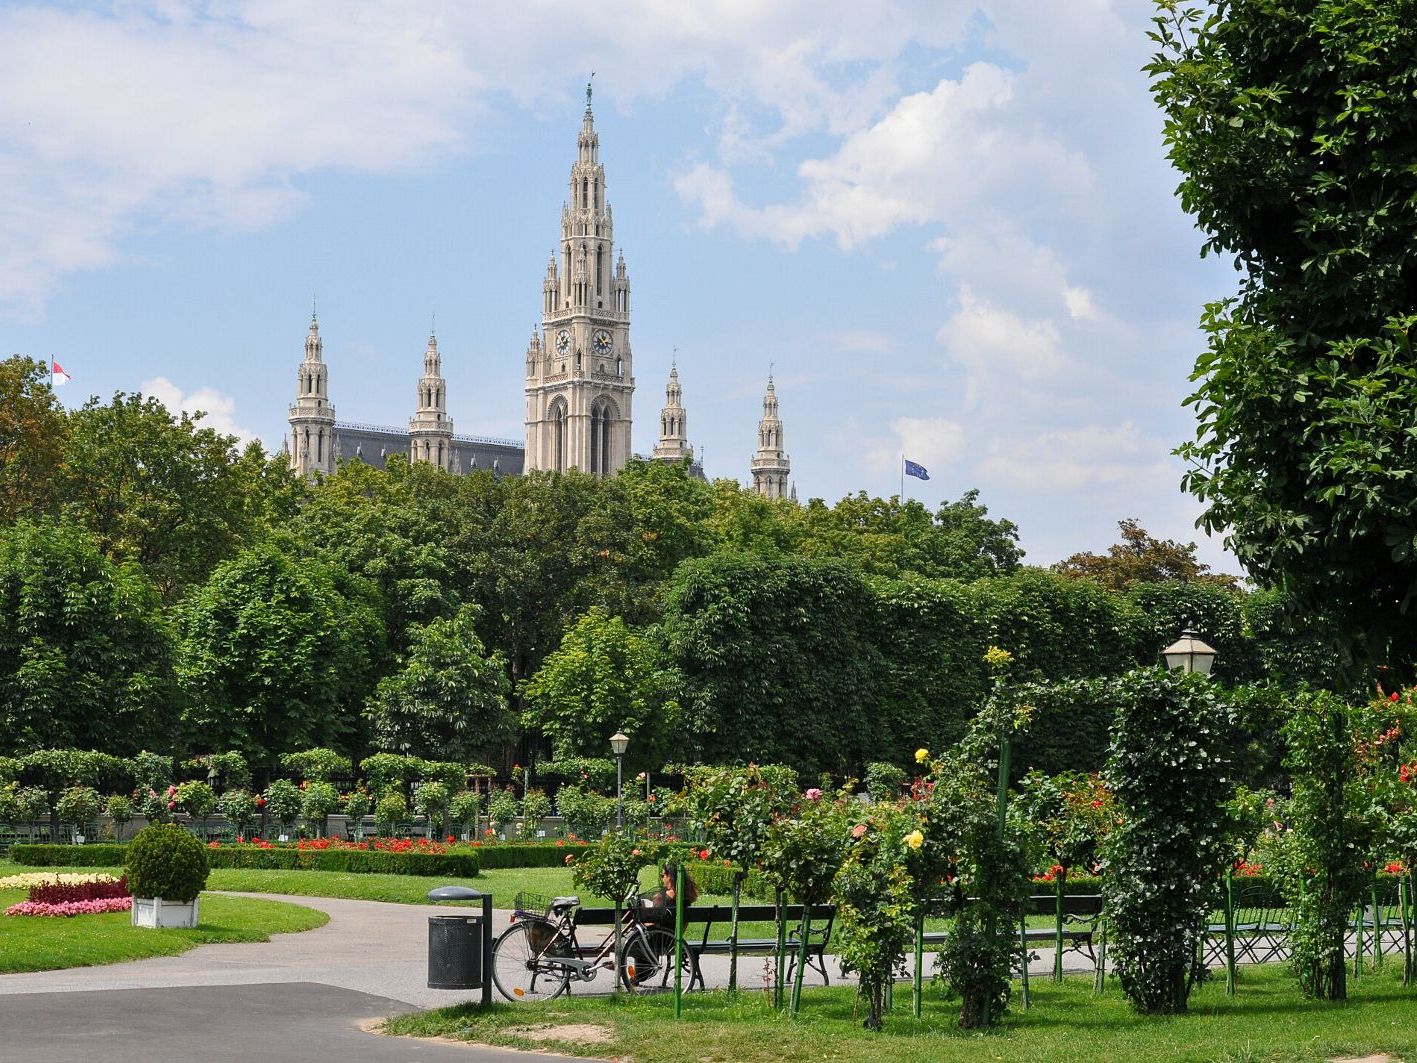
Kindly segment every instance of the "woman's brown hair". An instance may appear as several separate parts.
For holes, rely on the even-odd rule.
[[[684,888],[684,903],[686,907],[692,905],[697,899],[699,892],[696,884],[686,869],[683,876]],[[663,866],[662,873],[670,878],[672,882],[677,882],[678,873],[681,866],[672,862]]]

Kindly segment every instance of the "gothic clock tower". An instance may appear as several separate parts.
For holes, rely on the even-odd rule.
[[[552,254],[543,283],[542,325],[539,336],[534,332],[527,351],[525,469],[560,471],[576,468],[598,475],[614,475],[631,457],[631,421],[634,384],[629,336],[630,283],[623,256],[614,256],[612,213],[606,197],[606,184],[591,107],[591,89],[588,85],[577,159],[571,170],[569,203],[563,204],[560,249]]]

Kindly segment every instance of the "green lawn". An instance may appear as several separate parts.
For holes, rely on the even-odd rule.
[[[785,1063],[830,1060],[836,1063],[935,1063],[958,1060],[1052,1061],[1074,1059],[1088,1063],[1191,1060],[1236,1063],[1315,1061],[1380,1052],[1417,1060],[1417,990],[1404,990],[1392,963],[1384,973],[1364,976],[1351,987],[1352,999],[1342,1006],[1303,1001],[1285,966],[1245,970],[1237,997],[1225,998],[1222,979],[1196,989],[1188,1016],[1150,1019],[1133,1014],[1113,984],[1102,998],[1092,997],[1090,979],[1033,983],[1033,1005],[1028,1012],[1013,1010],[1000,1029],[982,1034],[957,1030],[954,1010],[937,987],[928,987],[923,1020],[911,1017],[909,987],[899,988],[884,1032],[875,1035],[861,1028],[862,1011],[851,987],[805,989],[802,1012],[795,1021],[771,1012],[768,999],[759,992],[686,994],[682,1022],[672,1020],[672,999],[666,996],[623,999],[580,997],[543,1004],[501,1005],[484,1014],[477,1007],[463,1006],[393,1018],[386,1031],[400,1035],[439,1036],[512,1047],[551,1050],[599,1058],[632,1058],[638,1063]],[[596,1044],[554,1038],[556,1026],[587,1023],[604,1029],[610,1039]]]
[[[0,972],[36,971],[105,964],[179,953],[205,943],[267,941],[272,934],[304,931],[323,925],[329,920],[325,913],[289,903],[203,894],[200,905],[199,926],[192,930],[134,928],[127,912],[61,918],[0,916]],[[28,898],[24,890],[0,890],[0,909]]]

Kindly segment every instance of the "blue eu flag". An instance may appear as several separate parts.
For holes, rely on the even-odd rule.
[[[928,472],[923,466],[907,459],[904,464],[904,474],[927,481],[930,479]]]

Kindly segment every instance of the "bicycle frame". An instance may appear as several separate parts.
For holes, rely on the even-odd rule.
[[[569,910],[557,918],[539,917],[551,923],[557,930],[546,948],[551,949],[562,935],[569,939],[572,956],[542,954],[535,958],[536,964],[554,970],[565,970],[581,981],[594,980],[603,962],[614,953],[616,936],[613,928],[607,937],[596,947],[583,946],[579,942],[574,921]],[[638,938],[647,943],[643,923],[633,909],[627,909],[622,918],[622,952],[628,949],[630,940]]]

